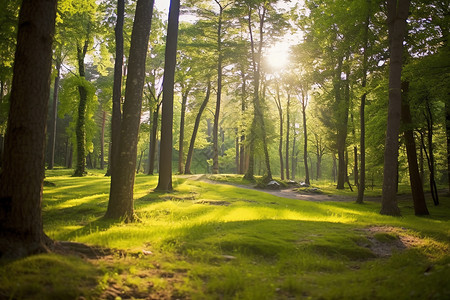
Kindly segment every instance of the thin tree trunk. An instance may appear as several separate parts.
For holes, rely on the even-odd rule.
[[[292,147],[292,151],[291,164],[292,162],[291,171],[292,171],[291,176],[292,174],[291,179],[294,180],[295,180],[296,169],[297,159],[295,152],[296,146],[296,136],[295,127],[294,130],[294,134]]]
[[[80,101],[78,107],[78,112],[75,133],[76,131],[77,149],[77,163],[75,171],[73,176],[80,177],[85,175],[86,157],[85,149],[86,139],[85,117],[87,105],[87,99],[88,95],[85,87],[80,85],[78,89],[80,97]],[[77,44],[77,60],[78,64],[79,76],[85,80],[85,64],[84,62],[87,51],[88,45],[88,39],[85,39],[83,47]]]
[[[157,105],[155,109],[152,114],[152,126],[150,139],[149,160],[149,166],[148,175],[153,175],[154,173],[156,156],[157,142],[157,131],[158,127],[159,109],[161,105],[162,104],[158,101]]]
[[[214,115],[213,134],[213,159],[212,174],[219,174],[218,149],[218,131],[220,112],[221,101],[222,87],[222,62],[223,58],[222,47],[222,39],[221,41],[222,33],[222,24],[223,8],[217,0],[216,2],[219,7],[219,15],[217,35],[217,43],[218,61],[217,72],[218,76],[217,81],[217,97],[215,111]]]
[[[425,103],[426,102],[427,115],[426,119],[427,123],[428,143],[428,163],[430,174],[430,188],[434,204],[439,206],[439,198],[435,178],[435,165],[433,145],[433,125],[434,127],[433,117],[429,101],[427,96]]]
[[[387,1],[387,19],[389,35],[390,51],[389,86],[389,98],[388,117],[386,135],[384,158],[383,186],[382,191],[382,203],[381,214],[397,216],[401,214],[398,206],[396,197],[397,183],[398,155],[398,141],[401,113],[401,79],[402,67],[403,43],[406,32],[406,22],[409,10],[410,0],[399,0],[397,1]]]
[[[195,140],[197,136],[198,128],[200,125],[200,121],[202,117],[203,111],[205,110],[206,106],[208,103],[211,92],[211,80],[210,82],[208,78],[208,88],[206,89],[206,93],[205,98],[204,98],[197,115],[195,118],[194,128],[192,131],[191,141],[189,144],[189,148],[188,153],[186,159],[186,163],[184,167],[184,174],[191,174],[191,165],[192,159],[194,152]]]
[[[52,242],[44,233],[42,220],[41,209],[45,163],[45,141],[52,60],[52,43],[55,30],[56,0],[24,0],[20,8],[17,41],[13,71],[13,79],[10,97],[10,105],[3,157],[2,170],[0,174],[0,258],[5,259],[24,257],[33,254],[47,251]]]
[[[180,5],[180,0],[171,0],[170,4],[167,33],[165,55],[164,80],[163,84],[162,117],[161,134],[159,176],[158,184],[155,190],[162,191],[168,191],[172,190],[172,143],[173,111],[173,100],[174,78],[176,63],[176,59],[178,32],[178,24]]]
[[[337,144],[338,164],[337,185],[337,189],[344,189],[345,182],[346,178],[346,171],[345,152],[346,144],[347,128],[346,115],[344,114],[349,111],[344,107],[346,99],[342,100],[341,91],[341,74],[343,57],[338,59],[338,66],[335,73],[335,80],[334,87],[335,99],[337,106],[338,121],[337,128]]]
[[[240,138],[240,146],[239,155],[240,159],[239,166],[240,164],[239,174],[244,174],[246,171],[246,163],[245,142],[245,137],[244,132],[241,128],[242,132]],[[246,97],[246,81],[245,72],[241,70],[242,82],[242,89],[241,110],[243,116],[246,109],[246,105],[245,101]]]
[[[409,104],[406,99],[408,90],[408,83],[404,81],[403,88],[403,92],[405,97],[402,101],[402,122],[406,129],[404,132],[405,145],[406,147],[409,170],[410,183],[411,187],[413,200],[414,204],[415,215],[429,215],[425,199],[422,182],[420,176],[417,160],[416,147],[412,128],[411,127],[412,123]]]
[[[448,100],[445,102],[445,106],[446,126],[446,131],[447,151],[447,170],[448,184],[449,194],[450,192],[450,104]]]
[[[57,105],[58,101],[59,83],[60,79],[61,57],[60,51],[56,60],[56,69],[57,73],[54,82],[53,98],[52,113],[52,123],[51,121],[52,127],[50,132],[49,143],[49,147],[50,153],[49,152],[48,170],[52,170],[54,166],[55,154],[56,139],[57,117]]]
[[[308,137],[307,130],[306,115],[307,97],[308,99],[307,92],[302,91],[302,103],[301,101],[302,109],[303,126],[304,136],[304,148],[303,155],[305,170],[305,183],[309,185],[310,181],[309,170],[307,161],[308,157]]]
[[[286,117],[286,144],[285,148],[286,152],[286,158],[285,156],[286,162],[286,179],[288,180],[290,179],[289,164],[289,148],[290,140],[289,142],[290,128],[290,96],[288,92],[287,98]]]
[[[279,116],[279,122],[280,120],[279,127],[279,145],[278,150],[280,162],[280,168],[281,180],[284,180],[284,169],[283,148],[283,116],[281,100],[280,94],[280,90],[278,85],[277,83],[276,90],[276,94],[274,98],[278,110]]]
[[[100,169],[104,170],[104,141],[105,131],[106,115],[106,111],[103,111],[102,116],[102,123],[101,132],[100,151],[101,151],[100,158]]]
[[[364,197],[366,182],[366,172],[365,168],[366,166],[365,157],[366,153],[365,140],[365,108],[367,92],[363,92],[365,93],[361,96],[360,111],[360,174],[358,190],[358,194],[356,202],[362,205]],[[370,21],[371,9],[371,0],[367,0],[368,7],[363,39],[364,39],[363,58],[363,75],[361,87],[365,90],[367,83],[368,56],[368,34]]]
[[[183,169],[184,153],[184,137],[185,117],[187,100],[189,92],[189,89],[184,92],[182,96],[181,111],[180,121],[179,144],[178,166],[178,172],[179,174],[183,174],[184,168]]]
[[[134,221],[134,215],[133,192],[136,166],[138,135],[140,122],[143,90],[145,75],[145,63],[147,54],[153,9],[154,0],[138,0],[136,6],[136,12],[131,36],[128,72],[126,83],[125,99],[123,107],[123,118],[120,126],[119,149],[119,154],[118,159],[113,169],[113,175],[111,179],[110,197],[105,218],[118,219],[122,218],[126,221]]]

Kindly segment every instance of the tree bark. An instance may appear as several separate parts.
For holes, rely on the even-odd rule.
[[[86,139],[85,117],[87,105],[87,98],[88,96],[86,88],[84,86],[80,85],[78,89],[80,97],[80,101],[78,107],[78,113],[75,132],[76,132],[77,154],[77,164],[73,176],[80,177],[85,175],[86,157],[85,149]],[[86,39],[83,46],[77,44],[77,60],[78,64],[79,76],[85,81],[85,67],[84,63],[85,57],[87,53],[88,43],[88,39]]]
[[[58,101],[59,83],[60,79],[61,57],[61,53],[59,52],[55,62],[57,74],[54,81],[53,99],[52,110],[52,118],[51,122],[52,126],[50,133],[49,142],[49,151],[50,149],[48,164],[47,169],[52,170],[54,166],[55,151],[56,141],[57,116],[57,105]]]
[[[44,234],[42,221],[41,208],[44,175],[46,126],[52,61],[52,43],[55,30],[56,0],[23,0],[20,11],[16,50],[15,55],[12,86],[3,160],[0,176],[0,258],[16,258],[47,251],[51,243],[50,239]]]
[[[337,189],[345,189],[346,171],[347,167],[345,159],[345,154],[347,131],[348,109],[345,104],[346,100],[342,98],[341,91],[342,81],[341,77],[342,65],[343,58],[341,56],[338,61],[338,66],[335,72],[334,89],[337,113],[337,118],[338,122],[337,127],[337,150],[338,158]]]
[[[152,126],[150,139],[149,160],[149,166],[148,175],[152,175],[154,174],[155,164],[156,155],[157,143],[157,133],[158,125],[159,111],[161,104],[162,103],[157,100],[157,105],[155,109],[152,114]]]
[[[434,129],[433,131],[434,124],[433,117],[428,97],[425,100],[427,113],[426,114],[427,129],[428,145],[428,154],[427,158],[430,174],[430,188],[434,204],[439,206],[439,199],[435,177],[435,163],[434,154],[433,139],[433,135]]]
[[[418,166],[417,161],[417,157],[415,141],[413,133],[412,125],[412,121],[411,117],[409,104],[406,99],[408,90],[408,82],[403,82],[403,92],[405,97],[402,100],[402,108],[401,116],[403,125],[405,126],[404,135],[409,171],[410,182],[412,193],[413,201],[414,205],[415,215],[429,215],[425,199],[422,182],[420,175]]]
[[[307,97],[307,92],[302,90],[302,102],[301,100],[302,110],[303,127],[304,135],[304,150],[303,155],[305,171],[305,183],[309,185],[310,184],[310,180],[308,164],[307,160],[308,158],[308,148],[307,150],[308,144],[308,137],[307,130],[306,115]]]
[[[153,9],[154,0],[137,0],[135,17],[131,37],[128,70],[128,74],[126,84],[125,99],[123,107],[123,118],[120,126],[119,149],[119,155],[113,170],[113,174],[111,178],[110,198],[105,218],[118,219],[123,219],[126,221],[134,221],[133,191],[135,176],[138,137],[141,113],[142,99],[145,76],[145,63],[147,54]]]
[[[364,200],[364,195],[366,183],[366,173],[365,169],[366,165],[365,160],[366,151],[365,142],[365,109],[367,93],[365,91],[361,97],[360,108],[360,174],[358,190],[358,194],[357,198],[356,203],[362,204]],[[371,10],[371,0],[367,0],[368,5],[363,37],[364,42],[363,53],[363,76],[361,85],[364,90],[367,84],[368,55],[368,36],[370,20]]]
[[[217,72],[218,76],[217,81],[217,94],[215,111],[214,115],[213,132],[213,159],[212,174],[219,174],[218,149],[218,133],[220,110],[221,103],[222,85],[222,71],[223,73],[222,66],[223,57],[222,50],[222,42],[221,38],[222,34],[222,26],[223,8],[217,0],[216,2],[219,7],[219,15],[217,35],[217,43],[218,61]]]
[[[279,116],[279,122],[280,120],[279,127],[279,145],[278,149],[280,164],[280,168],[281,180],[284,180],[284,168],[283,147],[283,115],[281,99],[280,94],[280,90],[278,85],[277,83],[276,90],[276,94],[274,98],[278,110]]]
[[[397,182],[398,154],[398,141],[401,113],[401,78],[402,68],[403,42],[406,32],[406,22],[409,10],[410,0],[400,0],[396,1],[387,1],[387,19],[389,35],[390,53],[389,80],[389,100],[388,115],[386,135],[384,157],[384,166],[382,196],[382,207],[380,213],[387,215],[400,216],[400,210],[396,200]]]
[[[185,174],[191,174],[191,172],[190,168],[192,160],[195,143],[196,137],[203,112],[206,107],[210,97],[211,83],[208,79],[208,85],[205,97],[199,109],[199,111],[196,117],[192,135],[191,138],[187,156],[185,166]]]
[[[182,96],[181,111],[180,121],[179,144],[178,168],[178,174],[183,174],[184,168],[183,169],[184,153],[184,135],[185,117],[187,100],[189,92],[189,88],[188,90],[184,91]]]
[[[115,54],[114,77],[113,87],[112,106],[111,129],[111,148],[110,159],[108,167],[110,175],[114,174],[114,168],[119,156],[120,130],[122,112],[121,111],[122,85],[122,78],[124,47],[123,42],[124,10],[124,0],[118,0],[117,5],[117,17],[115,29],[115,39],[116,45]]]
[[[104,141],[105,131],[106,115],[106,111],[103,111],[102,114],[102,120],[101,135],[100,148],[101,152],[100,157],[100,169],[104,170]]]
[[[155,190],[162,191],[168,191],[172,190],[172,144],[173,110],[173,100],[174,78],[176,62],[176,57],[178,33],[178,24],[180,5],[180,0],[171,0],[170,4],[168,24],[166,44],[163,90],[162,111],[161,138],[160,150],[159,177],[158,184]]]
[[[286,158],[285,156],[286,162],[286,179],[288,180],[290,179],[289,164],[289,151],[290,139],[289,141],[290,135],[290,96],[288,92],[287,98],[286,117],[286,150]]]

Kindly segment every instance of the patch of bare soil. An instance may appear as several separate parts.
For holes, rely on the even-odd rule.
[[[385,226],[373,226],[362,230],[365,232],[368,243],[363,244],[359,245],[370,249],[377,257],[389,257],[395,252],[402,251],[410,248],[419,246],[423,243],[422,239],[412,235],[408,234],[406,229],[397,227]]]
[[[160,265],[155,262],[152,268],[140,271],[138,274],[129,274],[125,272],[110,277],[105,288],[98,297],[98,299],[108,300],[121,299],[145,299],[149,300],[158,299],[189,299],[186,296],[180,293],[173,287],[182,282],[187,270],[181,270],[169,271],[161,269]],[[108,269],[114,272],[117,262],[122,259],[133,260],[137,260],[142,259],[142,255],[146,256],[152,254],[151,251],[143,251],[143,253],[131,253],[121,250],[92,246],[80,243],[62,241],[64,242],[55,242],[53,252],[62,255],[68,255],[77,256],[103,269]],[[154,282],[155,278],[163,278],[166,284],[163,288],[156,288]],[[128,281],[128,277],[135,277],[145,279],[140,281],[139,286],[133,283],[133,280]],[[83,296],[77,300],[84,300]]]

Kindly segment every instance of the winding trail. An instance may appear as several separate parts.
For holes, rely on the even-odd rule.
[[[329,195],[309,193],[303,193],[296,192],[294,187],[290,188],[276,190],[264,189],[257,188],[253,186],[232,183],[212,180],[207,178],[205,174],[198,174],[194,175],[185,175],[187,179],[206,182],[212,184],[219,184],[230,185],[246,189],[255,190],[276,196],[291,199],[295,199],[308,201],[315,202],[324,202],[328,201],[341,202],[352,202],[356,201],[356,196]],[[363,201],[381,202],[381,196],[371,197],[366,196]],[[401,197],[411,198],[411,195],[398,195]]]

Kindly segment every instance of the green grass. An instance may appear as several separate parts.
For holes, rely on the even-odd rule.
[[[360,205],[349,202],[312,202],[281,198],[257,191],[221,184],[212,184],[174,176],[174,193],[154,193],[158,176],[137,175],[135,189],[135,207],[139,222],[127,224],[119,221],[106,221],[101,218],[106,211],[110,179],[99,172],[94,172],[83,178],[73,178],[67,170],[56,170],[46,173],[46,180],[56,185],[46,187],[44,192],[43,213],[45,232],[54,240],[67,240],[116,249],[115,254],[99,259],[83,259],[53,254],[40,255],[13,262],[2,262],[0,272],[0,298],[63,299],[111,297],[136,298],[246,299],[448,299],[450,295],[449,281],[450,273],[449,241],[450,237],[450,198],[441,198],[441,206],[435,207],[428,200],[431,217],[415,217],[411,201],[400,203],[403,216],[397,218],[379,215],[380,204],[372,202]],[[391,256],[379,256],[372,247],[376,243],[390,249]],[[248,185],[236,176],[225,175],[220,180]],[[403,249],[389,248],[404,240],[414,241]]]

